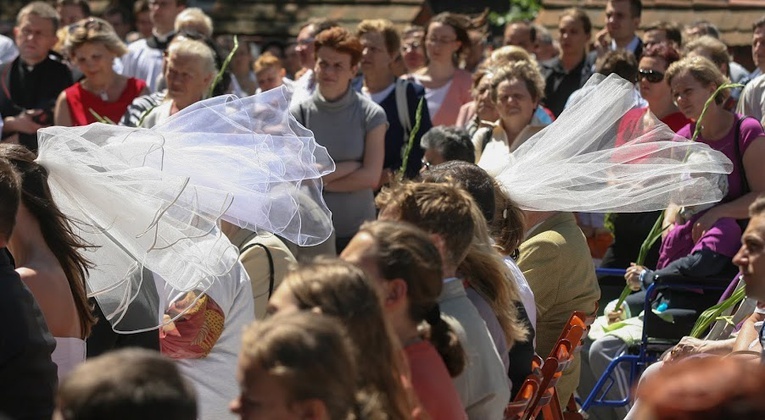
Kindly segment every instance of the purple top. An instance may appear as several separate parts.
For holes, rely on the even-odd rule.
[[[729,218],[718,219],[706,233],[694,244],[692,237],[693,225],[706,211],[697,214],[684,224],[675,226],[662,242],[656,269],[661,269],[677,259],[682,258],[702,249],[708,249],[719,254],[732,258],[740,248],[741,228],[735,219]]]
[[[741,229],[735,219],[726,218],[719,219],[695,244],[692,239],[692,231],[693,225],[701,216],[704,212],[695,215],[684,224],[675,226],[662,242],[657,269],[661,269],[671,262],[691,254],[701,249],[707,249],[732,258],[738,250],[740,246]],[[733,162],[733,170],[728,176],[728,192],[721,202],[729,202],[743,196],[743,182],[742,178],[741,157],[736,156],[736,149],[734,144],[736,124],[730,130],[721,140],[712,141],[705,139],[700,135],[697,140],[726,155]],[[752,118],[742,120],[739,141],[739,147],[740,153],[744,154],[753,140],[765,134],[759,121]],[[695,123],[690,123],[678,131],[679,135],[690,139],[695,128]],[[736,123],[742,115],[736,114]]]
[[[741,118],[741,114],[736,114],[736,119],[733,126],[729,132],[720,140],[712,141],[705,139],[700,135],[696,140],[708,145],[713,149],[721,152],[727,156],[733,163],[733,171],[728,176],[728,194],[723,198],[722,202],[728,202],[736,199],[743,195],[741,173],[742,175],[741,158],[736,155],[736,150],[734,145],[736,122]],[[757,138],[765,135],[763,128],[759,121],[752,118],[747,118],[741,122],[741,129],[739,141],[739,149],[743,156],[751,143]],[[696,123],[690,123],[678,131],[678,135],[691,139],[696,126]]]

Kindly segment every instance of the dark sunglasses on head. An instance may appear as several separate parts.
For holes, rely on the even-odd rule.
[[[74,34],[78,29],[83,28],[87,31],[89,30],[100,31],[104,28],[104,22],[91,17],[91,18],[80,20],[82,21],[69,25],[68,28],[69,34]]]
[[[639,81],[645,78],[648,82],[653,83],[657,83],[661,82],[664,78],[664,73],[652,70],[644,70],[640,69],[642,70],[638,70],[638,79]]]

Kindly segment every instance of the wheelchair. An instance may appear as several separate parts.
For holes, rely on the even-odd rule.
[[[596,382],[590,393],[582,400],[578,400],[580,407],[579,413],[583,414],[593,406],[612,407],[624,407],[630,403],[632,396],[632,387],[626,397],[622,399],[607,399],[608,392],[617,384],[614,376],[615,370],[625,365],[629,366],[628,383],[633,386],[647,367],[658,360],[661,355],[679,341],[680,337],[652,337],[650,332],[656,328],[649,327],[649,322],[656,322],[657,317],[652,311],[654,301],[660,291],[701,291],[712,293],[725,291],[717,302],[723,301],[734,288],[724,283],[726,279],[715,279],[709,283],[700,284],[699,280],[691,281],[687,279],[664,279],[659,283],[653,283],[646,290],[643,306],[644,313],[641,339],[637,344],[628,347],[628,351],[612,360]],[[598,275],[623,276],[627,270],[619,269],[599,269],[597,271]],[[737,281],[738,275],[733,282]]]

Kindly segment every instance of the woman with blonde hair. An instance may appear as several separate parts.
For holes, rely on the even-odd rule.
[[[315,311],[338,319],[346,326],[349,336],[357,348],[357,363],[365,365],[357,377],[359,389],[379,399],[383,411],[388,413],[389,419],[407,419],[420,411],[413,400],[413,395],[403,384],[407,375],[400,356],[401,348],[390,325],[385,320],[377,291],[362,270],[349,263],[334,259],[324,259],[302,266],[287,275],[269,300],[268,314],[293,311]]]
[[[126,77],[116,73],[113,68],[113,63],[116,58],[124,55],[128,50],[109,23],[99,18],[88,18],[70,26],[64,44],[64,53],[78,70],[83,73],[84,78],[63,91],[57,99],[54,114],[55,125],[80,126],[98,122],[117,123],[135,98],[149,93],[146,83],[139,79]]]
[[[85,280],[91,263],[80,253],[86,246],[74,232],[73,227],[54,201],[47,183],[48,171],[35,162],[36,155],[19,145],[0,144],[0,157],[8,160],[19,174],[22,182],[22,198],[16,220],[16,226],[6,246],[15,260],[16,270],[39,304],[48,327],[57,344],[51,358],[58,365],[59,379],[85,359],[86,350],[85,342],[95,321],[86,295]]]
[[[457,67],[463,53],[470,46],[471,42],[467,31],[472,28],[472,23],[467,16],[445,12],[432,18],[425,32],[425,48],[428,60],[427,65],[410,76],[425,87],[427,103],[433,126],[455,124],[461,106],[470,101],[471,74]]]
[[[503,257],[497,250],[489,234],[488,221],[494,219],[495,205],[495,183],[488,174],[475,165],[463,162],[447,162],[433,168],[424,174],[423,182],[444,182],[455,183],[467,191],[473,198],[477,205],[471,207],[474,225],[473,240],[468,249],[468,254],[458,267],[458,271],[464,278],[468,297],[475,306],[488,327],[498,352],[509,375],[516,392],[529,372],[534,351],[532,334],[533,326],[524,307],[519,289],[519,284],[525,284],[522,274],[516,280],[503,261]]]
[[[437,249],[425,232],[407,223],[382,221],[364,223],[340,257],[362,268],[379,287],[386,316],[403,346],[412,374],[412,386],[427,413],[434,419],[465,419],[465,412],[456,389],[450,379],[458,376],[463,371],[466,364],[466,356],[454,330],[441,315],[438,299],[443,290],[441,257]]]
[[[365,394],[357,392],[357,378],[360,368],[355,360],[357,350],[338,321],[328,316],[303,312],[278,315],[263,321],[253,323],[244,332],[238,366],[241,394],[230,403],[231,410],[243,420],[267,418],[309,418],[325,420],[339,420],[383,418],[382,412],[374,413]]]

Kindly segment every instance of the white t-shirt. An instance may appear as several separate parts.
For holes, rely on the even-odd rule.
[[[362,88],[362,93],[376,103],[379,104],[390,95],[390,94],[395,88],[395,83],[392,83],[391,85],[379,92],[375,93],[370,93],[366,87]]]
[[[154,92],[157,90],[157,83],[162,73],[163,51],[159,49],[148,47],[146,39],[140,39],[128,45],[128,53],[122,57],[122,75],[129,77],[133,77],[144,80],[151,91]]]
[[[239,394],[239,387],[236,376],[238,355],[241,347],[241,340],[243,329],[254,320],[253,296],[250,280],[241,264],[237,262],[230,272],[216,280],[206,293],[222,309],[225,318],[223,332],[209,354],[204,358],[176,360],[184,376],[192,382],[197,393],[200,419],[226,420],[238,418],[228,410],[229,403]],[[158,287],[161,298],[165,299],[165,309],[180,293],[167,286],[159,286],[166,283],[159,281]]]
[[[529,319],[533,329],[536,330],[536,322],[537,318],[535,298],[533,292],[524,276],[522,271],[511,257],[505,257],[504,261],[517,285],[522,303]]]
[[[428,107],[429,115],[433,116],[437,114],[441,107],[445,99],[452,84],[453,78],[444,85],[438,88],[433,89],[427,88],[425,90],[425,96],[427,103]]]

